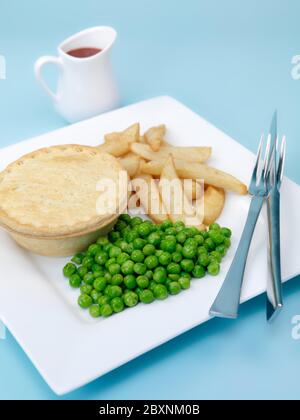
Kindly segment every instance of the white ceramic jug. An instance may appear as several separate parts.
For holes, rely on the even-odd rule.
[[[112,68],[110,58],[110,52],[118,34],[112,27],[95,27],[80,32],[69,38],[58,47],[58,57],[46,56],[39,58],[35,64],[35,74],[38,81],[46,92],[53,100],[56,109],[66,120],[73,123],[119,107],[119,95]],[[54,64],[58,66],[59,70],[59,76],[57,89],[56,93],[52,92],[42,77],[42,67],[46,64]],[[73,51],[86,48],[93,48],[101,51],[97,53],[86,57],[77,58],[69,53]]]

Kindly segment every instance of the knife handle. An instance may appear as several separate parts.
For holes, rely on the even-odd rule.
[[[270,322],[279,312],[283,306],[282,287],[281,264],[280,239],[280,194],[277,188],[274,188],[271,192],[267,200],[268,216],[269,240],[269,253],[270,275],[268,279],[267,290],[267,318]]]
[[[210,310],[210,315],[220,317],[236,319],[237,318],[245,269],[250,246],[257,221],[261,211],[265,198],[262,196],[254,196],[252,199],[247,219],[244,230],[242,234],[238,248],[230,268],[219,293]]]

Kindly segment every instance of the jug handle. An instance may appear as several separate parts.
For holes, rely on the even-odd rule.
[[[39,58],[36,62],[34,66],[34,70],[36,78],[38,82],[48,95],[55,101],[58,99],[56,94],[49,88],[44,79],[42,75],[42,69],[44,65],[49,64],[53,64],[57,65],[61,70],[62,68],[62,63],[60,58],[52,56],[44,56]]]

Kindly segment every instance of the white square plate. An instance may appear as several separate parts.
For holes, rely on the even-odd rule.
[[[85,384],[194,327],[209,320],[209,309],[221,286],[238,244],[247,214],[249,198],[228,194],[226,205],[220,223],[233,229],[232,249],[224,261],[221,274],[216,278],[209,277],[193,281],[191,289],[179,296],[147,306],[142,305],[106,320],[93,320],[76,305],[78,292],[72,291],[62,275],[62,269],[67,259],[43,258],[28,253],[17,246],[4,231],[0,231],[0,263],[1,267],[0,290],[0,318],[10,330],[51,388],[60,395],[71,391]],[[253,154],[172,98],[160,97],[115,111],[0,150],[1,171],[10,162],[24,154],[38,148],[57,144],[76,143],[91,145],[99,144],[105,133],[122,129],[139,120],[143,130],[164,122],[168,128],[168,141],[177,145],[211,145],[213,149],[212,165],[229,172],[248,183],[254,163]],[[297,253],[298,245],[296,241],[300,233],[300,224],[296,210],[300,205],[300,188],[290,180],[285,180],[282,193],[283,207],[282,217],[283,267],[284,279],[288,280],[300,273],[300,263]],[[267,262],[265,219],[261,216],[250,253],[243,292],[243,301],[248,300],[264,292],[267,274]]]

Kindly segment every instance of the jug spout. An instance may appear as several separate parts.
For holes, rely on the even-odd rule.
[[[90,28],[73,35],[62,43],[59,48],[60,52],[67,55],[71,51],[78,50],[84,48],[91,48],[98,49],[100,53],[104,53],[109,51],[114,44],[117,37],[117,33],[115,29],[111,27],[105,26],[100,26],[96,27]]]

